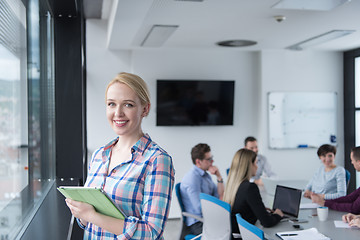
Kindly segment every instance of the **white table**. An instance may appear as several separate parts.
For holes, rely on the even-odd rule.
[[[318,231],[334,240],[360,240],[360,228],[335,228],[334,220],[341,221],[342,215],[347,214],[344,212],[340,212],[332,210],[329,210],[329,214],[327,220],[323,222],[319,221],[317,216],[312,216],[316,214],[316,209],[300,209],[298,218],[307,220],[307,223],[299,223],[302,229],[307,229],[315,227]],[[264,228],[257,220],[256,225],[263,230],[267,236],[271,239],[280,239],[275,235],[277,232],[290,231],[296,231],[297,229],[293,227],[293,223],[288,221],[284,221],[279,223],[275,226],[270,228]],[[260,187],[260,192],[264,203],[266,207],[272,208],[272,205],[274,196],[270,194],[267,194],[264,188]],[[298,188],[304,183],[298,180],[290,180],[286,182],[284,181],[282,185]],[[309,203],[312,201],[306,198],[302,198],[300,203]]]
[[[327,220],[323,222],[319,221],[317,216],[311,216],[316,213],[316,209],[301,209],[299,213],[299,219],[305,219],[309,221],[306,223],[298,223],[303,229],[307,229],[315,227],[318,231],[334,240],[360,240],[360,228],[350,228],[352,229],[344,228],[336,228],[334,224],[334,220],[341,220],[342,215],[346,213],[332,210],[329,210],[329,215]],[[290,231],[295,231],[298,230],[294,228],[292,223],[288,221],[278,223],[276,226],[269,228],[265,228],[260,225],[259,221],[257,221],[256,225],[265,232],[269,239],[280,239],[275,235],[277,232]]]

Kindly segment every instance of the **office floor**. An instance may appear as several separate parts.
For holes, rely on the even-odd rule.
[[[175,219],[169,219],[166,225],[164,233],[164,239],[167,240],[178,240],[179,235],[181,230],[181,219],[179,218]]]

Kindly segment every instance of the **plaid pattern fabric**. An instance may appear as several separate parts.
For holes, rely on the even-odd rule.
[[[111,150],[118,140],[118,137],[104,147],[100,148],[94,152],[89,168],[87,180],[84,186],[89,187],[101,187],[114,201],[123,211],[128,216],[125,220],[124,225],[123,234],[117,236],[91,223],[85,226],[84,239],[163,239],[163,232],[169,211],[174,181],[174,174],[175,174],[171,157],[162,149],[146,134],[132,148],[132,159],[124,162],[117,166],[108,174],[108,170]]]

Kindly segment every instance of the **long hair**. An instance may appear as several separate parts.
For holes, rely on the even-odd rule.
[[[256,159],[256,153],[248,149],[242,148],[236,152],[233,158],[228,177],[225,189],[223,200],[228,203],[233,207],[234,202],[237,191],[241,183],[246,180],[250,180],[252,176],[252,171],[251,173],[252,165]]]

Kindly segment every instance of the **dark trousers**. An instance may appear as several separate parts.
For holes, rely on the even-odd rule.
[[[197,235],[202,233],[203,223],[201,222],[197,222],[189,226],[191,234]]]

